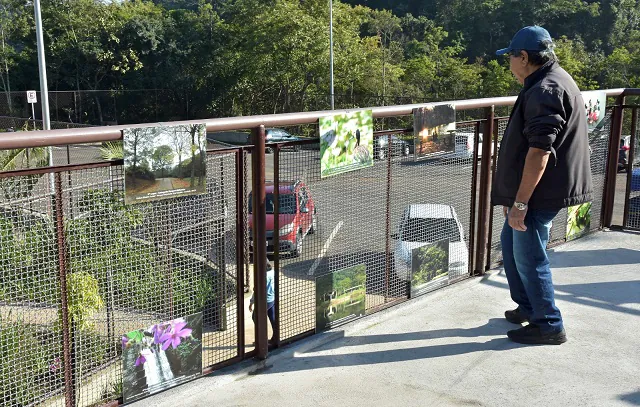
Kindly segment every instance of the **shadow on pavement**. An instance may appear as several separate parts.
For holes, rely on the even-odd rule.
[[[620,400],[634,406],[640,406],[640,390],[638,390],[638,391],[626,394],[624,394],[619,396],[619,400]]]
[[[506,335],[507,330],[518,329],[517,325],[511,324],[502,318],[492,318],[487,321],[487,323],[481,326],[472,328],[462,328],[444,329],[428,331],[412,332],[396,334],[371,335],[350,337],[339,343],[329,343],[321,349],[328,349],[349,346],[355,346],[386,343],[396,343],[400,342],[435,339],[459,337],[476,338],[476,337]]]
[[[506,336],[502,338],[494,338],[485,342],[469,342],[437,345],[400,349],[344,354],[339,355],[301,356],[295,358],[290,363],[278,365],[262,373],[268,374],[328,368],[379,364],[436,358],[486,351],[502,351],[514,349],[523,346],[509,341]],[[507,329],[513,325],[498,322],[498,319],[491,319],[486,324],[479,327],[464,329],[452,329],[396,334],[353,337],[338,340],[317,349],[317,351],[355,345],[430,339],[452,337],[479,337],[499,334],[504,335]]]
[[[561,300],[627,314],[640,316],[640,311],[620,306],[623,304],[640,303],[640,281],[635,281],[623,281],[561,285],[555,284],[555,299]],[[505,277],[505,282],[498,281],[494,278],[485,280],[481,283],[499,288],[508,289],[508,285]],[[500,275],[504,278],[504,271],[500,271]]]
[[[594,250],[576,251],[567,251],[557,252],[551,251],[553,257],[551,261],[552,267],[556,268],[560,267],[565,268],[570,268],[596,266],[610,266],[619,265],[640,264],[640,251],[621,248],[615,249]]]

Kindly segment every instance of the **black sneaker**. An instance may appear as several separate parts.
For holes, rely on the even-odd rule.
[[[521,312],[519,308],[517,308],[513,310],[509,310],[505,311],[505,316],[506,320],[512,323],[516,324],[520,324],[524,322],[528,322],[528,318]]]
[[[523,344],[540,344],[559,345],[567,341],[565,330],[555,333],[545,334],[541,333],[539,327],[536,325],[530,324],[519,329],[508,331],[507,335],[512,341]]]

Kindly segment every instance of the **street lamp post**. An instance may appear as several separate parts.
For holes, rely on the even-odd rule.
[[[48,90],[44,47],[43,38],[43,32],[40,0],[34,0],[35,17],[38,61],[40,82],[41,98],[43,125],[43,130],[50,130],[50,120],[49,107]],[[53,152],[51,147],[48,148],[49,162],[49,166],[53,166]],[[50,174],[51,191],[53,194],[54,188],[54,178],[53,173]]]
[[[333,48],[333,15],[332,11],[333,9],[332,4],[332,0],[329,0],[330,27],[330,102],[331,110],[334,110],[335,107],[334,102],[334,76],[333,67],[334,63]]]

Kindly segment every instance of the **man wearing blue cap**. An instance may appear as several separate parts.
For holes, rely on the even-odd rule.
[[[561,314],[555,303],[553,283],[546,250],[552,220],[562,208],[584,203],[592,199],[592,185],[586,116],[581,92],[569,74],[559,66],[550,34],[543,27],[531,26],[522,29],[514,36],[508,47],[497,51],[497,55],[508,55],[512,73],[523,86],[512,111],[508,125],[500,145],[499,155],[492,188],[492,204],[503,206],[506,219],[501,236],[504,267],[509,285],[511,297],[518,307],[504,313],[508,321],[517,324],[528,322],[526,326],[508,332],[508,337],[515,342],[529,344],[561,344],[567,340]]]

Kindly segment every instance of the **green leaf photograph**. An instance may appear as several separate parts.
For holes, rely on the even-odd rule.
[[[591,211],[592,203],[588,202],[580,205],[573,206],[568,208],[568,212],[566,236],[566,240],[572,240],[580,237],[589,232],[591,222]]]
[[[321,173],[322,178],[351,171],[373,166],[373,116],[371,110],[364,110],[319,118],[320,141]]]
[[[341,323],[347,322],[352,319],[365,314],[366,286],[366,264],[361,264],[352,267],[336,271],[316,278],[316,331],[327,329]]]
[[[448,282],[449,260],[449,240],[445,239],[440,241],[413,249],[412,254],[412,264],[411,295],[412,297],[420,295],[433,290]]]

